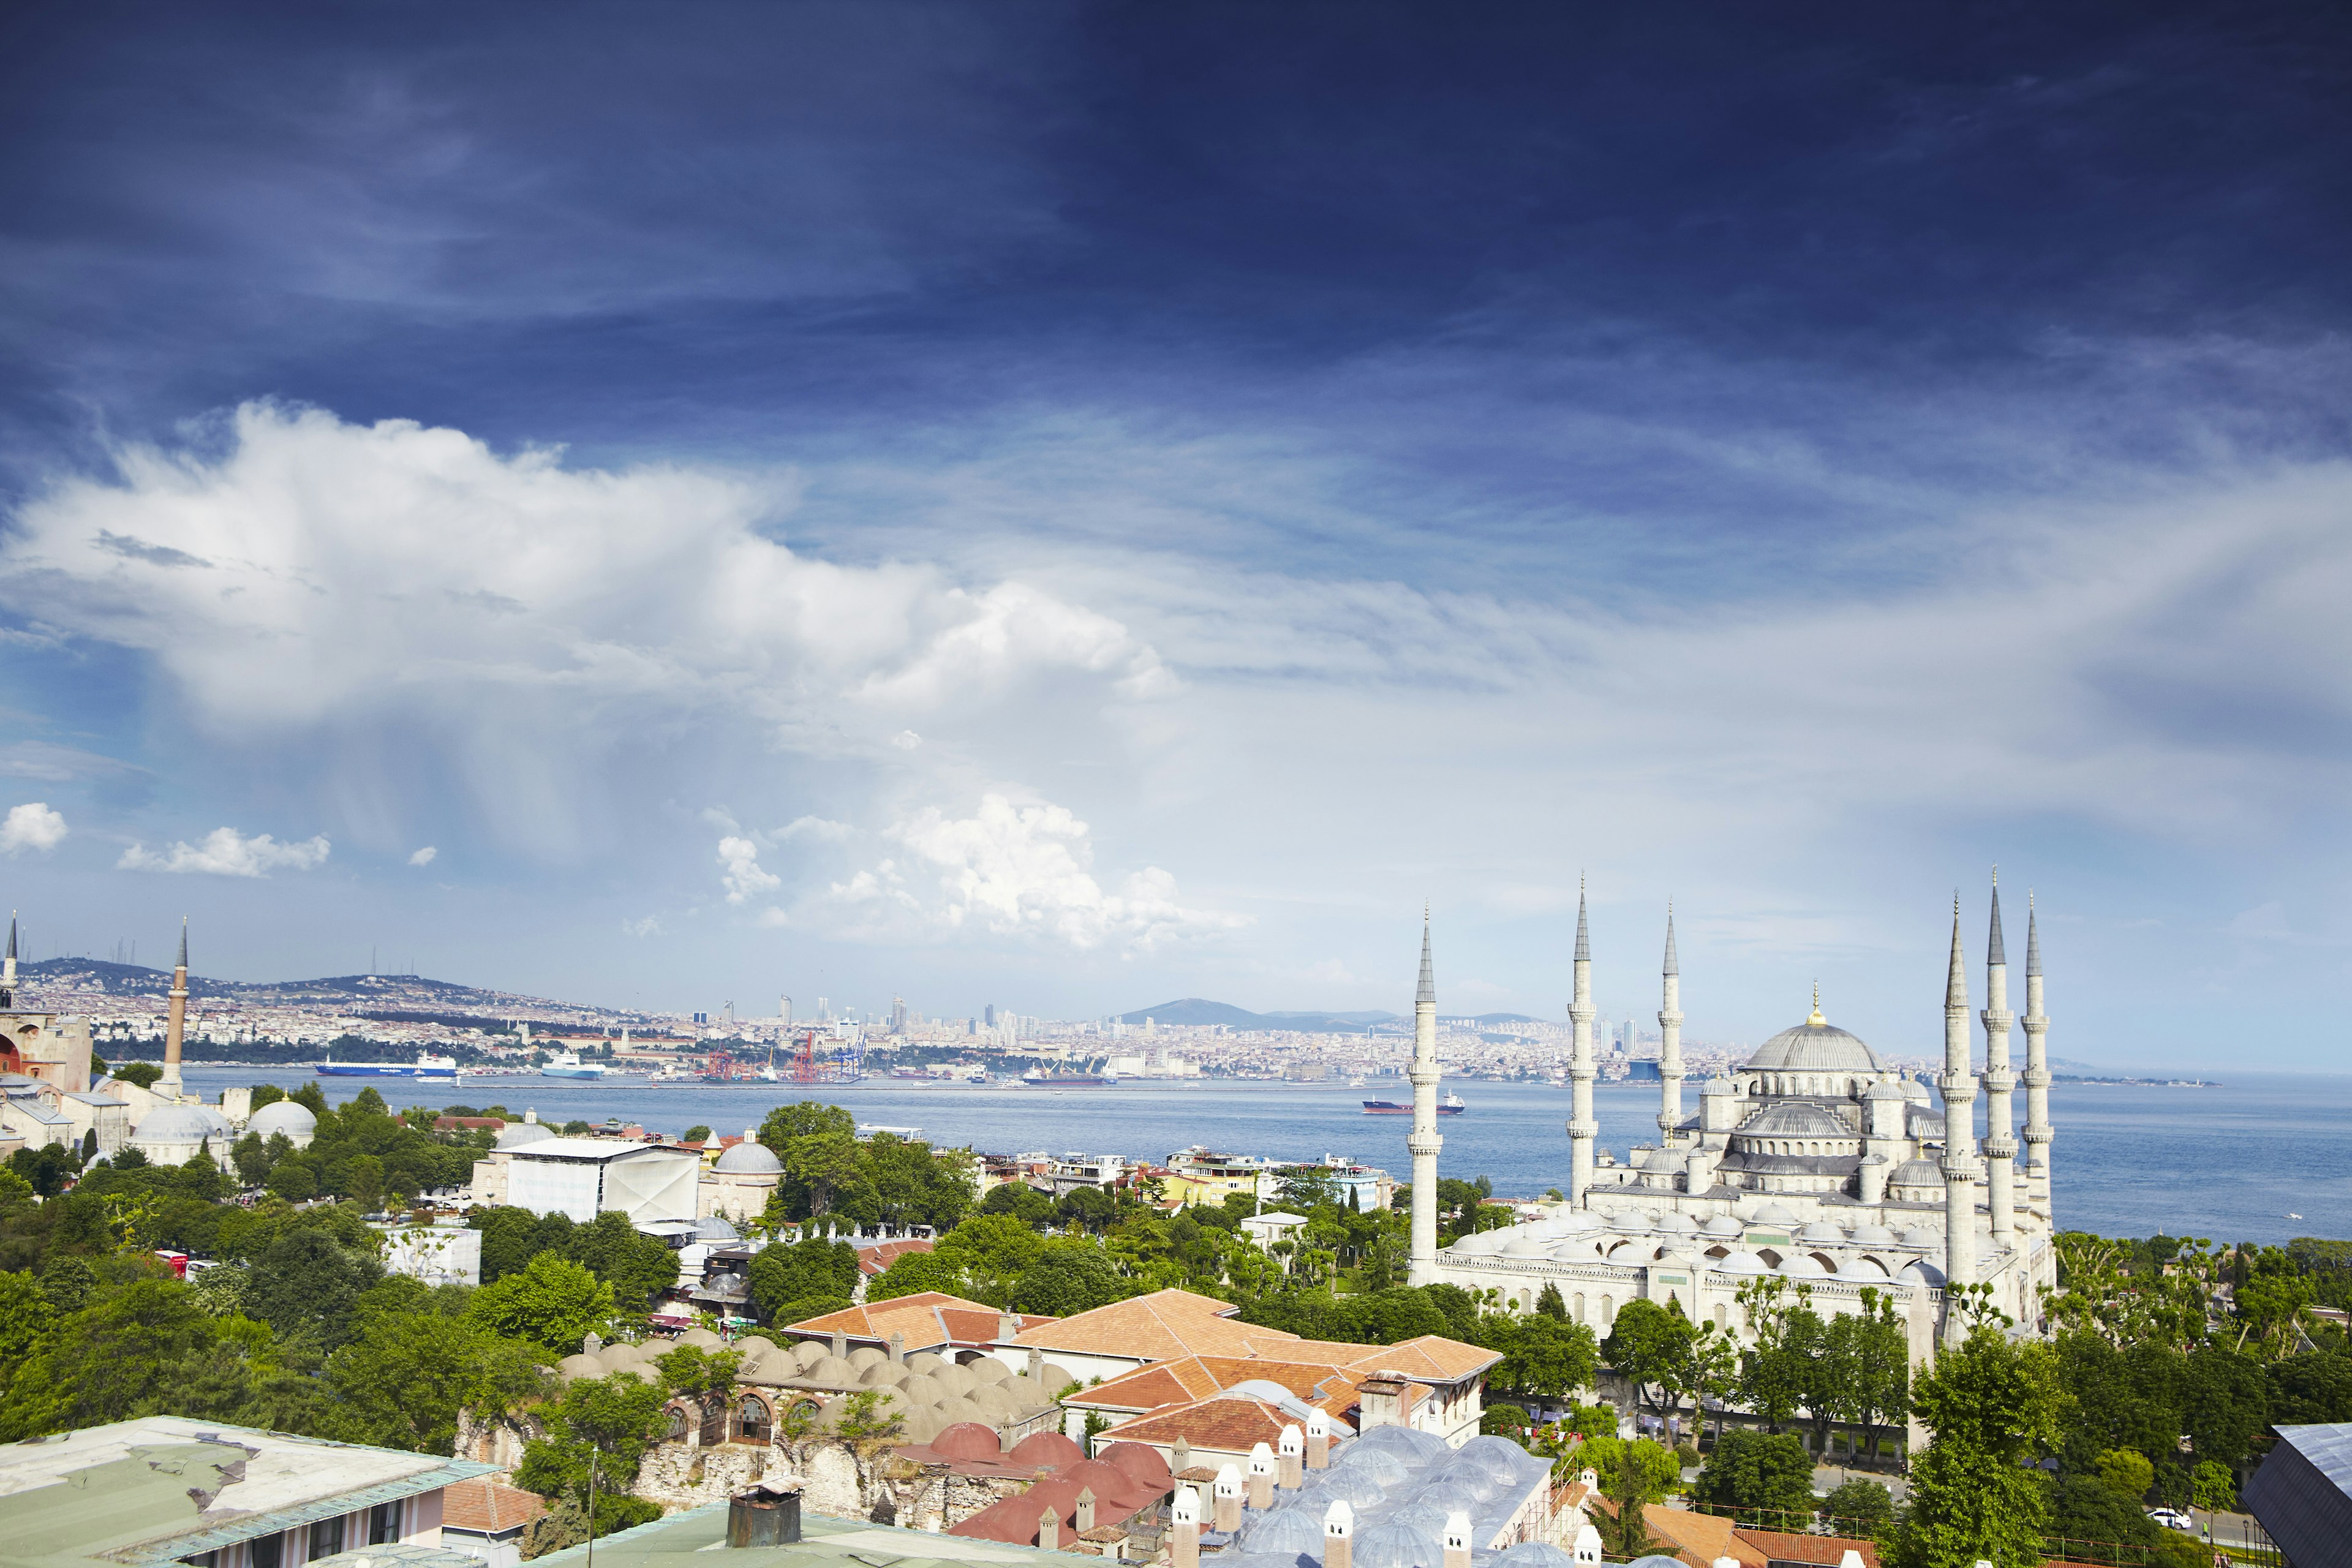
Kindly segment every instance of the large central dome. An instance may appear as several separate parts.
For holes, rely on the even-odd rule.
[[[1855,1035],[1828,1025],[1817,1009],[1805,1023],[1779,1033],[1763,1044],[1744,1066],[1749,1070],[1878,1073],[1887,1070],[1873,1050]]]

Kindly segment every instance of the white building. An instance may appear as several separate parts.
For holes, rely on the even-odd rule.
[[[1979,1077],[1972,1069],[1967,989],[1957,906],[1945,1002],[1946,1070],[1937,1082],[1941,1106],[1853,1034],[1829,1025],[1821,1011],[1769,1040],[1737,1069],[1705,1084],[1696,1116],[1683,1114],[1678,965],[1669,914],[1662,1005],[1660,1141],[1634,1148],[1622,1165],[1596,1163],[1589,938],[1581,900],[1575,957],[1569,1205],[1550,1218],[1464,1237],[1441,1253],[1434,1247],[1436,1127],[1416,1060],[1413,1280],[1496,1290],[1523,1309],[1555,1285],[1574,1318],[1605,1337],[1620,1307],[1635,1299],[1678,1301],[1686,1316],[1743,1332],[1750,1327],[1736,1293],[1749,1279],[1778,1276],[1806,1290],[1824,1315],[1859,1310],[1865,1288],[1889,1299],[1906,1324],[1915,1361],[1967,1325],[1947,1304],[1946,1282],[1990,1284],[1994,1304],[2030,1330],[2041,1321],[2040,1287],[2055,1284],[2042,965],[2037,925],[2030,919],[2026,975],[2026,1167],[2018,1170],[2006,963],[1996,887],[1992,905],[1985,1029],[1990,1136],[1972,1136]],[[1422,1008],[1433,1007],[1425,938]]]
[[[601,1211],[619,1210],[634,1222],[697,1219],[699,1158],[693,1151],[660,1145],[549,1136],[499,1152],[506,1165],[504,1202],[541,1214],[563,1212],[578,1223],[591,1223]]]

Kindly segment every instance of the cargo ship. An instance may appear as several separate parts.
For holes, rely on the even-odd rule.
[[[1020,1081],[1026,1087],[1055,1089],[1114,1087],[1120,1081],[1115,1074],[1075,1073],[1048,1074],[1039,1069],[1033,1069],[1023,1074]]]
[[[454,1057],[438,1057],[421,1052],[413,1064],[385,1063],[333,1063],[331,1058],[313,1065],[316,1076],[347,1078],[457,1079],[457,1065]]]
[[[1413,1109],[1410,1102],[1402,1103],[1389,1100],[1366,1100],[1362,1102],[1363,1113],[1374,1115],[1412,1115]],[[1439,1099],[1435,1109],[1438,1115],[1454,1115],[1463,1113],[1466,1109],[1466,1103],[1458,1095],[1449,1092]]]
[[[540,1076],[559,1079],[593,1080],[604,1079],[607,1070],[602,1063],[593,1062],[583,1063],[575,1052],[568,1049],[551,1055],[549,1059],[540,1069]]]

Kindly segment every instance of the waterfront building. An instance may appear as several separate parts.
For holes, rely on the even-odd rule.
[[[1966,1326],[1946,1298],[1949,1285],[1990,1284],[1994,1304],[2029,1328],[2041,1321],[2041,1288],[2055,1284],[2049,1173],[2046,1032],[2037,917],[2030,915],[2025,982],[2027,1066],[2021,1079],[2012,1072],[2007,965],[1996,884],[1988,950],[1985,1073],[1972,1070],[1968,988],[1957,900],[1945,995],[1946,1060],[1934,1097],[1852,1033],[1828,1023],[1816,994],[1812,1014],[1701,1087],[1696,1113],[1684,1109],[1679,965],[1669,911],[1662,977],[1659,1137],[1617,1163],[1595,1150],[1589,919],[1580,895],[1573,977],[1570,1204],[1549,1218],[1465,1237],[1436,1254],[1435,1130],[1415,1088],[1412,1279],[1446,1281],[1528,1308],[1548,1284],[1557,1288],[1573,1318],[1605,1337],[1619,1309],[1633,1299],[1678,1302],[1685,1315],[1743,1333],[1749,1326],[1736,1294],[1749,1280],[1775,1276],[1809,1289],[1816,1311],[1856,1311],[1866,1287],[1890,1298],[1907,1328],[1915,1361]],[[2027,1087],[2024,1170],[2019,1171],[2011,1094],[2020,1080]],[[1979,1146],[1972,1115],[1980,1080],[1990,1110],[1990,1133]],[[1426,922],[1419,1011],[1434,1006]]]

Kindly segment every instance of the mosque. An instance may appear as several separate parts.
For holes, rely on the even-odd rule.
[[[1635,1147],[1622,1163],[1596,1150],[1590,929],[1580,895],[1574,960],[1569,1202],[1555,1215],[1437,1245],[1435,994],[1426,919],[1416,1013],[1410,1280],[1447,1282],[1528,1308],[1547,1284],[1557,1288],[1573,1318],[1605,1338],[1617,1310],[1634,1299],[1677,1302],[1685,1316],[1744,1333],[1750,1326],[1737,1294],[1750,1280],[1778,1277],[1804,1289],[1823,1315],[1860,1310],[1865,1288],[1890,1299],[1907,1332],[1915,1363],[1967,1326],[1948,1297],[1954,1286],[1990,1285],[1993,1303],[2030,1331],[2042,1322],[2042,1287],[2055,1285],[2043,983],[2036,918],[2030,912],[2024,984],[2025,1166],[2018,1168],[2009,984],[1996,880],[1988,942],[1984,1070],[1976,1070],[1957,899],[1945,1002],[1945,1068],[1934,1087],[1898,1071],[1855,1035],[1827,1023],[1818,999],[1808,1019],[1772,1037],[1742,1065],[1700,1087],[1696,1115],[1684,1111],[1679,968],[1670,910],[1664,953],[1658,1141]],[[1975,1136],[1979,1083],[1988,1104],[1989,1136]]]

